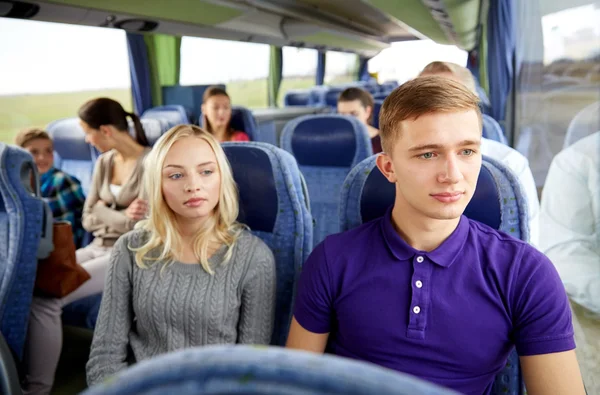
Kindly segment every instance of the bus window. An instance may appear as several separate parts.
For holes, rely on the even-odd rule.
[[[130,86],[129,64],[125,32],[121,30],[13,19],[0,18],[0,71],[0,141],[13,144],[13,137],[20,130],[30,127],[45,128],[49,122],[66,117],[75,117],[80,106],[88,100],[100,96],[109,97],[121,103],[127,111],[132,111],[132,102]]]
[[[326,51],[325,74],[324,83],[327,85],[333,85],[355,81],[357,76],[357,66],[358,68],[357,56],[354,54],[331,51]]]
[[[280,86],[278,102],[279,106],[283,106],[283,101],[286,91],[293,89],[303,89],[315,86],[316,82],[317,54],[317,50],[306,48],[284,47],[282,50],[283,60],[282,81]]]
[[[222,40],[191,37],[183,37],[181,45],[180,85],[186,85],[225,84],[233,105],[239,105],[251,108],[261,108],[268,107],[268,84],[267,80],[269,72],[269,45]]]
[[[584,137],[571,132],[582,119],[578,114],[594,103],[600,100],[600,23],[600,2],[584,1],[575,6],[566,1],[548,3],[543,1],[519,4],[518,21],[520,27],[517,31],[528,32],[518,36],[517,47],[523,56],[516,96],[515,127],[517,148],[529,157],[530,164],[538,187],[543,187],[549,166],[554,156],[565,147],[573,143],[576,138]],[[600,130],[600,122],[597,112],[585,123],[597,125],[590,130]]]

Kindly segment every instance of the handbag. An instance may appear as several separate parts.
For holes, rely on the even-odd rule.
[[[76,251],[71,224],[66,221],[57,221],[52,224],[52,239],[54,248],[46,258],[39,260],[35,285],[36,290],[45,295],[60,298],[64,297],[78,288],[84,283],[91,278],[88,272],[81,266],[77,263],[75,250]]]

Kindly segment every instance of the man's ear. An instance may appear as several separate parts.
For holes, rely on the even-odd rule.
[[[380,153],[376,159],[376,164],[379,170],[390,183],[397,183],[397,177],[395,173],[392,160],[390,156],[386,153]]]

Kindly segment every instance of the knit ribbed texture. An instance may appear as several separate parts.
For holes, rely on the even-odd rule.
[[[226,248],[222,247],[209,260],[215,273],[212,277],[200,265],[175,262],[166,267],[160,262],[152,263],[149,269],[141,269],[135,264],[134,253],[129,250],[128,246],[138,247],[144,242],[145,231],[136,230],[123,235],[114,246],[107,275],[104,293],[87,367],[87,384],[92,385],[127,367],[130,363],[147,359],[160,354],[184,348],[212,344],[269,344],[273,325],[276,284],[275,264],[272,252],[260,239],[245,230],[234,245],[232,259],[223,265]]]

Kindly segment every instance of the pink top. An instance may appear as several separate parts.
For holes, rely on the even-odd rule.
[[[239,142],[242,141],[250,141],[249,137],[245,132],[241,131],[234,131],[232,136],[230,140],[229,141]]]

